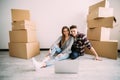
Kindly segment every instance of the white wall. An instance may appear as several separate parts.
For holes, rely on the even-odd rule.
[[[120,48],[120,4],[119,6],[120,0],[109,0],[110,2],[110,7],[113,7],[114,9],[114,16],[116,17],[117,21],[118,22],[114,24],[114,28],[111,30],[111,34],[110,39],[114,40],[118,40],[119,41],[118,48],[119,50]]]
[[[77,25],[80,32],[86,33],[86,18],[88,7],[89,6],[97,2],[102,1],[100,0],[0,0],[0,49],[8,49],[9,36],[9,32],[11,29],[11,12],[10,10],[11,8],[26,9],[30,10],[31,16],[31,20],[35,22],[36,24],[37,29],[37,33],[38,39],[40,43],[40,48],[49,48],[52,43],[61,35],[61,30],[62,26],[66,25],[67,26],[73,25],[73,24]],[[116,8],[116,14],[117,12],[116,18],[119,17],[119,13],[117,13],[119,10],[119,3],[118,5],[119,0],[110,0],[110,5],[112,1],[112,7]],[[116,31],[118,31],[118,29],[113,29]],[[113,33],[114,34],[114,31],[112,31]],[[118,24],[120,22],[119,20]],[[112,37],[115,38],[114,36]]]

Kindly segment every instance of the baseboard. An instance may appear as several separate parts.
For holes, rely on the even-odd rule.
[[[41,48],[40,51],[44,51],[49,50],[49,48]],[[0,51],[9,51],[9,49],[0,49]]]
[[[9,49],[0,49],[0,51],[9,51]]]
[[[42,51],[47,50],[49,50],[49,48],[41,48],[40,50]]]

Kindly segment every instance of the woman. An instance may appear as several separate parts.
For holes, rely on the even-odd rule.
[[[63,60],[68,58],[70,53],[71,53],[71,47],[73,43],[74,40],[73,37],[70,36],[70,31],[68,27],[66,26],[65,25],[62,29],[62,36],[60,36],[57,40],[51,47],[49,50],[49,52],[46,56],[42,61],[43,62],[39,63],[33,58],[32,59],[34,65],[36,70],[37,70],[44,67],[54,64],[55,61]]]

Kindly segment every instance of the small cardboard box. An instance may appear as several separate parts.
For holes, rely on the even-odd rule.
[[[36,30],[36,27],[34,23],[30,21],[26,20],[21,20],[23,21],[16,21],[12,22],[12,30],[27,30],[25,29],[30,30]]]
[[[8,43],[9,45],[9,55],[15,57],[19,58],[28,59],[37,55],[40,54],[40,49],[39,42],[25,43],[10,43],[12,42]]]
[[[94,10],[94,11],[89,14],[87,20],[96,19],[103,18],[110,17],[114,16],[113,12],[113,8],[108,8],[100,7]]]
[[[90,29],[87,30],[87,37],[89,40],[93,40],[104,41],[110,40],[110,32],[111,28],[99,27],[98,28],[94,28]]]
[[[100,7],[110,8],[109,7],[109,1],[105,0],[104,0],[102,1],[101,1],[95,4],[90,6],[89,9],[89,14],[95,10],[96,9]]]
[[[102,27],[104,26],[105,27],[109,28],[113,28],[114,17],[106,17],[108,18],[103,18],[97,19],[87,20],[87,24],[88,28]]]
[[[30,14],[29,10],[16,9],[11,9],[12,21],[17,21],[26,20],[30,20]]]
[[[92,45],[96,51],[99,56],[108,58],[113,59],[117,59],[118,55],[117,48],[118,50],[118,41],[115,41],[111,40],[109,41],[90,41]],[[85,49],[85,53],[89,54],[93,54],[90,52],[91,51],[86,48]]]
[[[10,41],[11,42],[34,42],[38,41],[37,38],[36,31],[28,30],[19,30],[17,31],[9,31]]]

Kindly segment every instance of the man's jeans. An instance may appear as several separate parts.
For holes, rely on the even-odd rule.
[[[80,55],[80,53],[76,51],[72,51],[72,52],[69,57],[71,59],[75,59],[79,57]]]

